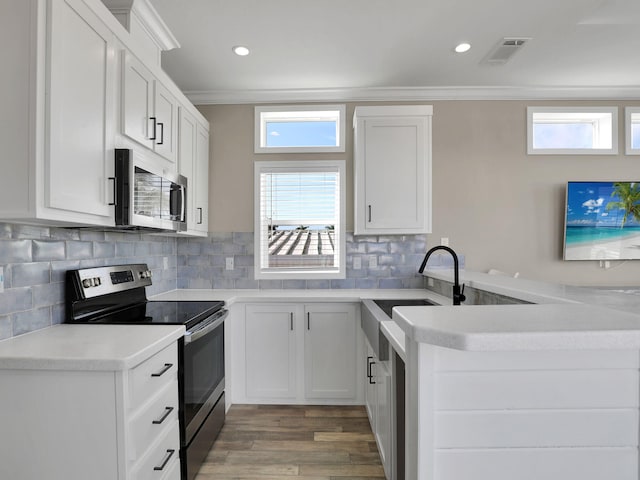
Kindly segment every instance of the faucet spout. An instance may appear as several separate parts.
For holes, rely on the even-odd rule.
[[[453,257],[454,265],[454,274],[453,297],[453,305],[459,305],[466,300],[464,293],[464,284],[460,287],[459,280],[459,262],[458,257],[454,250],[449,247],[442,245],[431,248],[431,249],[427,252],[419,269],[419,273],[423,273],[429,258],[435,251],[440,250],[447,251]]]

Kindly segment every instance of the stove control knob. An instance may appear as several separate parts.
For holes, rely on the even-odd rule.
[[[96,277],[92,280],[94,280],[94,285],[96,286],[100,286],[101,284],[101,282],[100,277]]]
[[[92,282],[91,279],[84,279],[82,282],[83,287],[86,288],[90,288],[92,286]]]

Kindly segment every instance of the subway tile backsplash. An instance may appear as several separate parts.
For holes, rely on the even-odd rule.
[[[346,279],[337,280],[254,280],[254,232],[235,232],[233,233],[215,233],[206,238],[179,239],[177,260],[178,288],[254,289],[347,289],[370,288],[424,288],[424,279],[417,271],[426,250],[426,235],[368,236],[354,236],[351,232],[346,235]],[[225,266],[227,257],[234,257],[234,270],[226,270]],[[355,257],[360,259],[361,269],[353,269]]]
[[[4,292],[0,294],[0,340],[62,322],[65,314],[64,301],[64,283],[66,270],[96,266],[135,263],[147,263],[153,271],[153,285],[148,291],[149,296],[176,288],[177,270],[176,259],[178,238],[136,233],[107,232],[19,225],[0,222],[0,265],[4,270]],[[164,269],[166,259],[168,268]]]
[[[424,278],[416,272],[426,251],[426,235],[370,236],[354,236],[348,232],[346,247],[347,278],[340,280],[254,280],[253,232],[213,233],[205,238],[178,238],[158,235],[30,226],[0,222],[0,265],[4,270],[4,292],[0,294],[0,340],[62,322],[65,314],[64,299],[64,283],[66,270],[97,266],[134,263],[147,263],[153,271],[153,286],[148,289],[148,296],[179,288],[210,289],[326,289],[424,288]],[[234,270],[225,270],[226,257],[234,257]],[[355,258],[359,258],[361,268],[353,269]]]

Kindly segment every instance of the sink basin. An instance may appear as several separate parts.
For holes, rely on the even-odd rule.
[[[381,299],[379,300],[373,300],[373,302],[381,308],[390,319],[392,316],[392,308],[398,306],[435,306],[439,305],[425,299]]]

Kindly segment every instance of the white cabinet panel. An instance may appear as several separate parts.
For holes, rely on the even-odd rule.
[[[540,410],[468,411],[460,412],[454,411],[436,412],[435,418],[436,448],[524,448],[533,446],[542,447],[623,447],[637,443],[638,410],[633,409],[614,409],[610,410]]]
[[[128,52],[123,52],[123,80],[122,91],[123,133],[148,148],[153,148],[154,128],[153,119],[154,78],[150,71],[138,60]]]
[[[638,405],[639,386],[637,371],[629,370],[562,370],[558,371],[513,371],[501,372],[441,373],[434,376],[436,410],[456,410],[528,408],[547,408],[551,409],[574,408],[629,408]]]
[[[355,165],[355,234],[402,234],[429,233],[431,228],[431,106],[388,107],[357,107],[354,115],[355,141],[354,161]]]
[[[234,387],[234,403],[258,403],[262,401],[287,403],[352,404],[362,403],[362,379],[358,378],[362,368],[361,336],[358,327],[358,305],[345,303],[327,304],[292,303],[288,304],[250,304],[246,306],[243,337],[244,346],[239,367],[244,373],[245,388]]]
[[[296,363],[295,307],[288,305],[248,305],[246,309],[245,328],[246,333],[245,340],[247,396],[265,398],[291,399],[296,397]]]
[[[49,191],[47,207],[91,214],[108,218],[113,214],[113,207],[109,206],[111,192],[108,188],[108,176],[112,171],[113,123],[114,73],[114,40],[112,34],[82,1],[67,0],[63,2],[52,2],[50,12],[50,48],[49,71],[50,90],[49,101],[49,159],[47,173]]]
[[[476,480],[480,479],[503,480],[566,480],[570,479],[589,480],[615,479],[620,480],[638,480],[637,448],[632,448],[595,450],[575,448],[565,449],[543,449],[510,449],[480,450],[474,451],[440,450],[436,452],[434,464],[435,469],[434,480]]]
[[[209,188],[208,184],[209,160],[209,131],[197,121],[193,115],[184,107],[179,108],[179,173],[188,178],[188,199],[187,203],[188,217],[188,230],[183,234],[190,235],[205,236],[208,231],[208,196]]]
[[[356,377],[357,353],[355,346],[357,328],[355,306],[350,304],[338,305],[317,304],[305,306],[306,325],[305,336],[305,398],[345,398],[350,399],[355,397],[357,381]]]
[[[158,164],[163,168],[168,168],[174,171],[177,170],[178,136],[178,103],[174,96],[160,83],[149,69],[129,51],[123,51],[122,98],[122,133],[142,145],[153,150],[165,160],[166,164]]]

